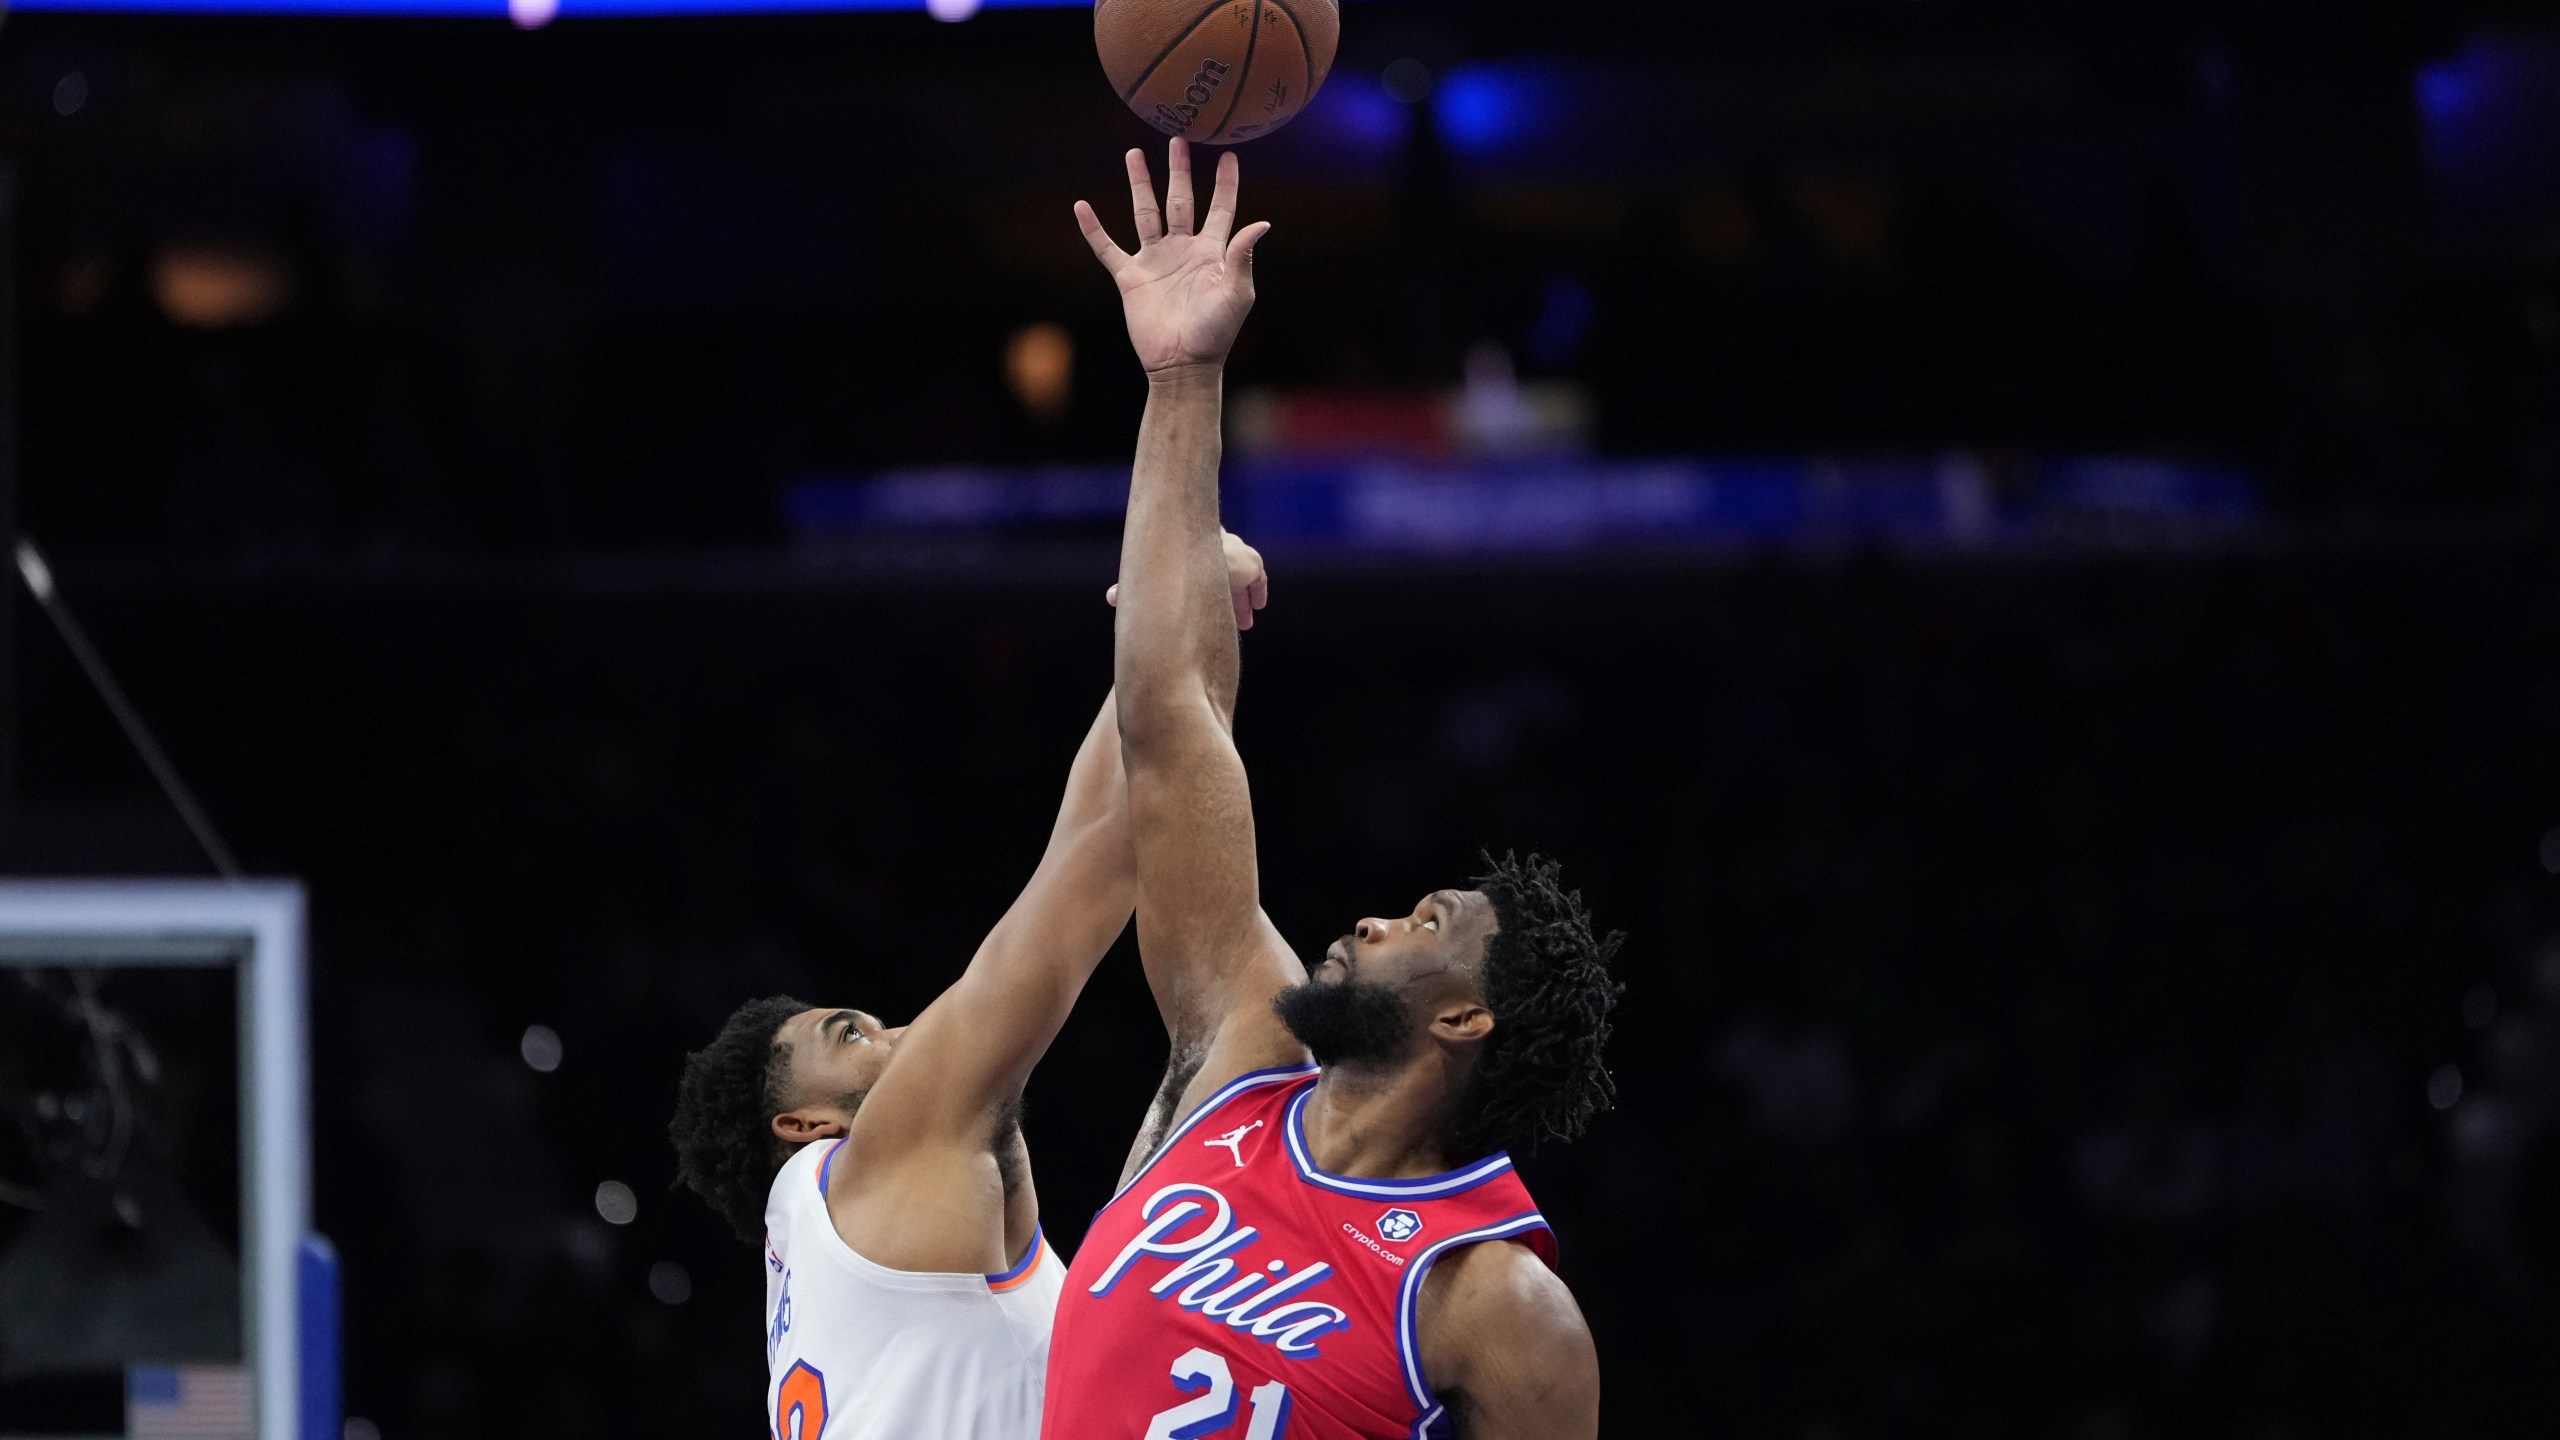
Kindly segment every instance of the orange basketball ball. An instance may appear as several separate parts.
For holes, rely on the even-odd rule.
[[[1098,0],[1095,12],[1097,49],[1108,77],[1131,110],[1166,134],[1208,144],[1237,144],[1272,132],[1295,118],[1324,83],[1336,54],[1340,27],[1337,0]]]

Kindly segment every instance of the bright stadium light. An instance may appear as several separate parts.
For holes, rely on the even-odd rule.
[[[637,1216],[638,1205],[636,1195],[628,1185],[618,1180],[607,1180],[598,1185],[594,1198],[594,1204],[599,1216],[609,1224],[619,1226],[631,1224]]]
[[[520,1054],[526,1066],[539,1073],[553,1073],[560,1067],[564,1054],[563,1044],[557,1032],[550,1027],[537,1024],[527,1027],[520,1040]]]

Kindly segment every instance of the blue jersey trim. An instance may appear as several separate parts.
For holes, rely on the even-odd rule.
[[[1276,1067],[1244,1073],[1197,1106],[1172,1130],[1148,1158],[1112,1196],[1113,1203],[1126,1194],[1172,1149],[1174,1145],[1210,1114],[1246,1091],[1315,1074],[1319,1067],[1308,1065]]]
[[[1461,1169],[1421,1179],[1372,1179],[1334,1175],[1316,1166],[1304,1137],[1302,1115],[1312,1088],[1291,1100],[1283,1125],[1287,1148],[1302,1180],[1337,1193],[1365,1199],[1411,1200],[1440,1198],[1466,1192],[1512,1170],[1513,1165],[1506,1152],[1498,1152]]]
[[[1039,1262],[1046,1242],[1041,1228],[1036,1223],[1034,1237],[1023,1258],[1009,1269],[999,1274],[992,1274],[985,1277],[991,1286],[1000,1286],[1020,1278]]]
[[[1412,1399],[1422,1412],[1411,1433],[1415,1440],[1422,1440],[1445,1414],[1422,1371],[1415,1320],[1419,1294],[1428,1271],[1441,1255],[1461,1245],[1510,1238],[1549,1228],[1541,1213],[1529,1210],[1491,1225],[1444,1239],[1424,1250],[1412,1263],[1400,1286],[1396,1322],[1396,1339],[1400,1360]]]
[[[818,1190],[822,1197],[827,1196],[832,1165],[849,1137],[838,1137],[822,1164],[818,1176]]]

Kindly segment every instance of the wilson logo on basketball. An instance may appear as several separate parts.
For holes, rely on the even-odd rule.
[[[1323,86],[1336,56],[1340,27],[1338,0],[1109,0],[1094,7],[1096,53],[1117,94],[1136,116],[1168,135],[1206,144],[1233,144],[1269,133],[1289,122]]]
[[[1169,136],[1185,135],[1197,122],[1203,110],[1215,96],[1233,69],[1229,64],[1213,59],[1206,59],[1179,102],[1158,104],[1155,120],[1158,128]]]

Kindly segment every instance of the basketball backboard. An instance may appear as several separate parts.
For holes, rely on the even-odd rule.
[[[303,889],[292,882],[154,881],[0,882],[0,1104],[23,1138],[0,1137],[0,1397],[0,1440],[125,1436],[146,1440],[336,1440],[335,1262],[311,1233]]]

